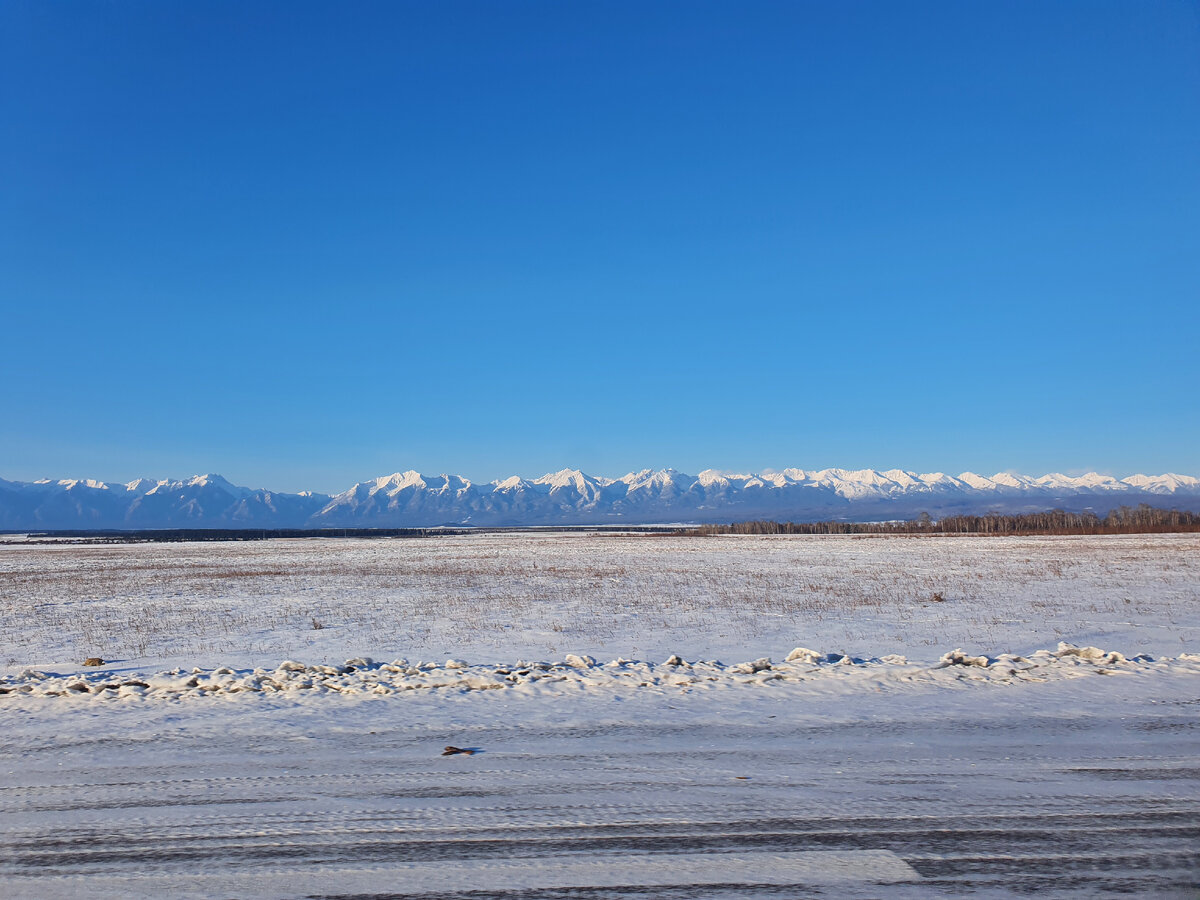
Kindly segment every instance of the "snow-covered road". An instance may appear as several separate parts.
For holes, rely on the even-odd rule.
[[[806,685],[746,685],[737,696],[644,689],[554,699],[511,691],[437,692],[357,699],[335,696],[297,701],[260,695],[175,703],[75,703],[28,698],[12,702],[0,737],[2,844],[0,875],[6,897],[520,897],[861,897],[1010,896],[1036,891],[1040,897],[1194,896],[1200,877],[1200,691],[1194,674],[1165,671],[1120,680],[1097,675],[1039,684],[926,685],[896,692],[827,693]],[[480,751],[443,758],[447,743]]]

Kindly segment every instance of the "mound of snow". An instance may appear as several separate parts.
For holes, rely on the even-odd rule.
[[[961,649],[955,649],[943,655],[939,662],[939,667],[960,666],[970,666],[986,668],[990,663],[988,656],[969,656]]]
[[[1127,657],[1116,651],[1108,652],[1096,647],[1080,647],[1061,641],[1053,655],[1057,658],[1073,657],[1110,664],[1125,662]]]
[[[817,651],[802,647],[797,647],[788,654],[785,659],[786,662],[795,662],[816,663],[822,659],[823,655]]]

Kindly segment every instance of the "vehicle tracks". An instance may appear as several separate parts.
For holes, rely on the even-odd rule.
[[[435,728],[388,722],[389,742],[376,738],[369,710],[308,717],[304,741],[274,739],[278,714],[215,717],[212,731],[140,727],[123,736],[120,719],[88,719],[88,727],[103,728],[104,741],[23,740],[20,733],[5,735],[9,780],[0,786],[0,887],[6,897],[314,897],[343,900],[426,897],[444,900],[547,900],[617,898],[887,897],[902,900],[942,896],[1074,898],[1115,896],[1193,897],[1200,882],[1200,789],[1195,728],[1148,729],[1155,711],[1128,702],[1115,708],[1071,710],[1071,728],[1051,715],[998,717],[975,729],[947,717],[944,729],[905,709],[880,706],[869,713],[888,726],[875,730],[830,719],[818,735],[789,721],[784,706],[778,719],[738,728],[678,710],[638,710],[612,728],[542,721],[523,727],[491,721]],[[457,745],[481,748],[474,758],[440,758],[447,733]]]

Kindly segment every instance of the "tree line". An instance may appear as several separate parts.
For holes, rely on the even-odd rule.
[[[749,521],[736,523],[699,526],[682,533],[710,535],[733,534],[756,535],[789,534],[810,535],[899,534],[1075,535],[1168,533],[1200,531],[1200,514],[1174,509],[1167,510],[1141,504],[1136,507],[1120,506],[1102,517],[1093,512],[1069,512],[1061,509],[1021,514],[951,515],[935,520],[926,513],[912,520],[893,522],[857,523],[836,521],[802,522]]]

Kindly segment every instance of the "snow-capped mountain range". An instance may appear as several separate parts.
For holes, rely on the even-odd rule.
[[[137,480],[126,484],[84,480],[0,481],[0,530],[214,528],[404,527],[450,525],[497,526],[734,522],[755,519],[802,521],[829,519],[856,521],[907,519],[926,512],[935,517],[959,513],[1026,512],[1056,508],[1103,513],[1118,506],[1140,504],[1200,511],[1200,479],[1182,474],[1135,475],[1122,479],[1091,473],[1076,478],[1054,473],[1038,477],[1001,473],[988,478],[968,472],[956,476],[900,471],[826,469],[812,471],[791,468],[757,474],[733,474],[707,470],[693,476],[670,469],[634,472],[619,478],[594,477],[570,468],[534,479],[516,477],[479,484],[459,475],[423,475],[411,470],[362,482],[335,496],[306,492],[290,494],[236,486],[217,474],[181,480]]]

